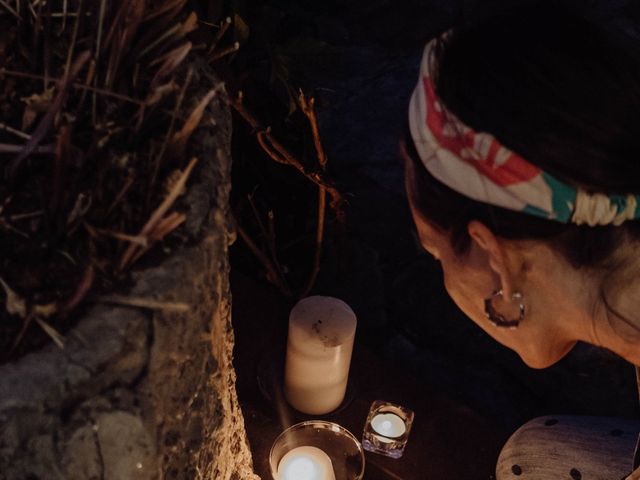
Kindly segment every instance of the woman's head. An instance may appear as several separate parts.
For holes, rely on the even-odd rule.
[[[562,182],[595,193],[615,194],[640,193],[640,122],[634,118],[640,111],[640,61],[634,41],[564,8],[552,8],[548,4],[530,6],[457,29],[438,41],[433,51],[431,71],[438,99],[456,117],[477,132],[489,132],[504,145]],[[492,335],[518,352],[532,366],[544,366],[560,358],[578,338],[599,343],[606,325],[595,327],[587,339],[575,323],[600,316],[601,296],[606,290],[606,282],[617,270],[630,246],[640,240],[640,221],[628,221],[620,226],[591,226],[561,223],[475,201],[441,183],[428,172],[410,140],[407,144],[407,188],[412,209],[423,243],[441,257],[447,288],[460,307]],[[523,290],[527,304],[528,320],[517,333],[493,330],[484,317],[482,300],[497,288]]]

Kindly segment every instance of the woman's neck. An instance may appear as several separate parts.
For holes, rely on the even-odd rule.
[[[590,289],[594,298],[591,310],[591,325],[587,327],[587,337],[583,340],[599,345],[612,351],[635,365],[640,367],[640,259],[638,255],[640,251],[640,245],[636,242],[626,242],[606,266],[599,272],[594,272],[588,280],[591,284]]]

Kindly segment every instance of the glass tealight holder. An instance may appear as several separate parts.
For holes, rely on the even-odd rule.
[[[368,414],[363,434],[363,439],[362,443],[365,450],[387,456],[393,458],[400,458],[403,454],[411,429],[414,418],[414,411],[401,406],[380,400],[376,400],[372,404]]]
[[[360,443],[349,431],[337,424],[330,422],[318,420],[312,420],[296,424],[288,428],[277,437],[270,451],[269,460],[271,473],[273,480],[363,480],[365,464],[364,452]]]

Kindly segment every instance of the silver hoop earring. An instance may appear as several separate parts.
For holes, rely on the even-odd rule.
[[[495,291],[492,295],[484,300],[485,313],[487,318],[497,327],[503,328],[516,329],[525,317],[525,307],[523,301],[523,295],[518,292],[514,292],[511,297],[511,301],[518,302],[519,317],[515,319],[508,319],[503,315],[497,312],[494,307],[493,304],[494,299],[503,296],[503,291],[501,289]]]

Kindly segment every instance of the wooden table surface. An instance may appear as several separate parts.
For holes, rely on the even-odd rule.
[[[508,437],[508,432],[500,431],[487,420],[459,403],[440,394],[423,381],[417,381],[404,371],[401,365],[394,365],[356,339],[350,374],[352,395],[349,403],[335,414],[322,418],[340,424],[360,439],[371,402],[378,399],[406,406],[415,412],[414,423],[403,458],[393,459],[366,451],[365,480],[401,479],[406,480],[485,480],[494,478],[495,462],[500,449]],[[288,426],[310,418],[295,411],[283,401],[278,402],[268,399],[278,389],[272,386],[278,383],[286,339],[287,308],[278,298],[277,294],[256,284],[249,279],[234,274],[232,278],[234,301],[234,326],[236,337],[235,365],[238,377],[238,393],[244,416],[256,472],[264,480],[271,480],[268,463],[268,454],[275,438]],[[258,377],[263,385],[271,385],[266,396],[259,386]]]

